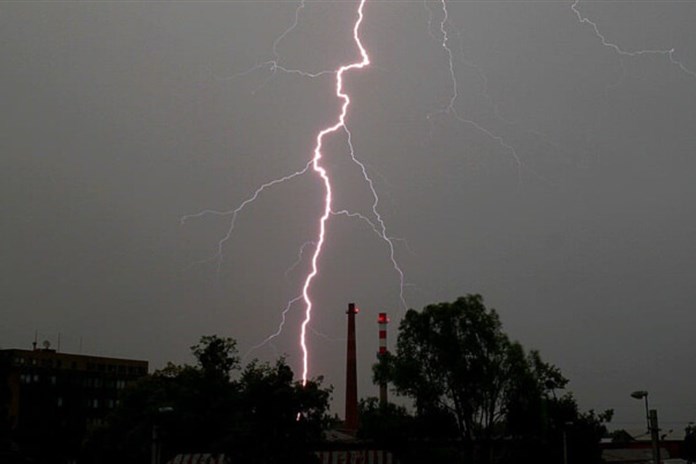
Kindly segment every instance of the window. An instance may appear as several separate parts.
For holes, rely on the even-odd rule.
[[[57,399],[57,403],[56,403],[58,407],[62,407],[63,405],[63,399],[62,397],[58,397]]]

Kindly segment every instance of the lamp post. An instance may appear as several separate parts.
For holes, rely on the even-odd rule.
[[[646,415],[648,431],[651,436],[653,460],[653,464],[660,464],[659,435],[659,429],[657,411],[654,409],[649,409],[648,404],[648,392],[643,390],[639,391],[635,391],[631,393],[631,397],[637,399],[644,399],[645,403]]]
[[[650,427],[652,444],[653,452],[653,460],[655,464],[660,464],[659,435],[659,429],[657,411],[656,409],[652,409],[649,411]]]
[[[650,433],[650,419],[648,401],[648,392],[643,390],[638,390],[640,391],[635,391],[631,393],[631,397],[635,399],[644,399],[645,403],[645,409],[647,429],[648,433]]]

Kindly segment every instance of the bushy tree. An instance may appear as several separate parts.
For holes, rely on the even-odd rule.
[[[202,336],[199,342],[190,348],[197,362],[197,367],[203,375],[210,379],[217,379],[223,381],[229,381],[232,371],[239,369],[239,356],[237,355],[236,342],[233,338],[223,338],[214,335],[210,336]]]
[[[610,411],[597,415],[593,412],[580,413],[571,395],[556,398],[556,390],[564,389],[568,381],[557,367],[543,361],[538,351],[526,352],[520,344],[510,340],[504,332],[497,311],[486,308],[480,295],[468,295],[451,302],[426,306],[422,311],[409,310],[400,324],[395,353],[382,356],[374,368],[374,382],[389,382],[397,393],[413,399],[417,418],[438,417],[439,428],[420,430],[425,436],[440,437],[448,433],[441,428],[451,423],[449,431],[453,429],[464,451],[465,460],[487,462],[533,458],[539,462],[553,462],[563,458],[559,451],[564,427],[574,423],[575,439],[589,451],[582,456],[597,457],[599,439],[605,430],[602,425],[612,417]]]
[[[359,408],[360,414],[360,427],[357,434],[360,439],[372,441],[376,447],[390,450],[400,464],[419,464],[424,463],[457,462],[461,451],[450,446],[452,440],[457,436],[455,423],[452,416],[443,411],[432,411],[427,414],[414,415],[408,412],[406,408],[392,403],[381,404],[377,398],[367,398],[360,401]]]
[[[261,463],[300,463],[309,461],[307,443],[318,442],[329,419],[326,414],[331,390],[320,387],[321,379],[303,384],[293,381],[293,372],[282,357],[274,364],[252,362],[243,370],[239,384],[240,388],[240,407],[234,430],[226,438],[230,446],[238,451],[237,458],[238,462]]]
[[[304,385],[294,381],[292,370],[282,358],[272,365],[254,362],[241,369],[234,339],[205,335],[191,350],[197,362],[193,365],[177,365],[171,364],[143,378],[124,392],[120,405],[109,418],[107,424],[93,433],[87,445],[84,462],[106,463],[127,462],[136,464],[149,462],[153,428],[157,426],[163,445],[163,458],[179,453],[204,452],[225,453],[234,457],[234,462],[269,463],[302,462],[308,458],[308,443],[318,439],[327,416],[330,390],[321,386],[321,379],[309,381]]]
[[[395,354],[384,356],[374,370],[376,381],[389,381],[398,393],[413,398],[418,415],[442,410],[453,416],[461,439],[471,442],[476,439],[489,439],[495,434],[513,405],[517,404],[530,389],[544,389],[545,375],[553,377],[555,382],[563,385],[565,381],[553,367],[540,363],[532,367],[521,346],[510,341],[505,333],[495,310],[486,308],[480,295],[469,295],[452,302],[426,306],[421,312],[409,310],[400,325]]]

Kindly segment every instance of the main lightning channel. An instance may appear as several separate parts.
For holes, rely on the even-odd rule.
[[[315,78],[330,74],[336,76],[336,96],[344,101],[336,124],[318,133],[313,158],[305,164],[303,169],[263,184],[236,208],[224,211],[208,209],[181,217],[182,224],[188,220],[208,215],[230,217],[230,223],[226,233],[218,242],[217,251],[214,255],[195,264],[199,264],[216,260],[219,273],[223,259],[223,250],[226,243],[232,236],[238,215],[267,189],[309,172],[310,168],[317,173],[324,184],[326,193],[324,213],[319,220],[319,237],[323,246],[326,231],[326,222],[330,216],[343,216],[364,221],[377,236],[387,244],[392,265],[399,278],[400,285],[399,290],[400,301],[403,311],[407,306],[404,295],[405,282],[404,273],[396,260],[394,241],[402,241],[408,249],[405,239],[388,236],[385,222],[378,208],[380,200],[373,182],[364,163],[358,158],[352,140],[352,135],[345,120],[350,102],[348,95],[343,90],[342,76],[345,71],[362,68],[371,63],[358,35],[363,16],[363,8],[366,0],[359,2],[356,21],[353,28],[353,38],[361,53],[361,61],[330,70],[315,72],[289,68],[280,64],[281,58],[278,48],[281,42],[298,27],[302,11],[305,7],[307,0],[300,0],[295,10],[294,21],[274,40],[272,50],[273,58],[257,64],[251,68],[223,79],[235,79],[264,68],[268,69],[271,73],[252,93],[254,94],[264,86],[279,72],[286,74],[295,74],[307,78]],[[330,179],[328,173],[320,163],[323,137],[339,130],[345,131],[351,159],[359,168],[372,195],[371,211],[376,221],[363,214],[346,210],[336,211],[331,209],[332,192]],[[251,347],[244,356],[247,357],[255,350],[270,343],[283,332],[289,310],[302,300],[305,304],[305,317],[300,340],[303,353],[303,383],[305,383],[308,370],[309,355],[306,344],[307,331],[318,334],[317,330],[309,326],[313,304],[309,296],[309,290],[312,280],[318,273],[318,261],[321,251],[318,240],[310,240],[305,242],[300,248],[297,259],[286,272],[286,276],[302,263],[306,249],[311,245],[313,249],[311,271],[305,278],[302,293],[288,301],[282,311],[281,320],[276,330],[259,343]]]
[[[338,67],[336,74],[336,96],[343,101],[338,121],[333,125],[322,130],[318,133],[312,161],[312,168],[319,176],[324,184],[326,195],[325,194],[324,211],[319,222],[319,229],[318,238],[311,262],[311,271],[306,277],[302,293],[306,305],[305,317],[301,326],[300,342],[303,358],[302,384],[306,385],[308,374],[308,350],[306,340],[307,327],[311,320],[313,305],[309,292],[312,281],[318,274],[318,261],[323,248],[326,232],[326,224],[331,214],[332,196],[331,179],[326,169],[321,165],[323,141],[324,137],[346,127],[345,120],[351,100],[349,96],[343,90],[343,74],[347,71],[354,69],[363,69],[371,63],[369,57],[360,39],[359,30],[364,17],[363,11],[366,0],[360,0],[357,12],[357,19],[353,28],[353,39],[360,51],[361,61]]]

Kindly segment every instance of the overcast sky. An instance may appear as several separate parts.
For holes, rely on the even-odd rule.
[[[373,66],[345,76],[353,102],[348,119],[356,156],[363,161],[379,195],[379,207],[405,278],[404,298],[412,309],[476,292],[498,310],[507,333],[563,370],[583,408],[615,408],[615,427],[640,429],[644,424],[643,404],[628,397],[631,390],[646,389],[665,429],[681,429],[695,418],[696,244],[696,3],[691,1],[582,1],[574,7],[567,1],[447,1],[449,46],[453,54],[454,85],[441,32],[442,4],[437,1],[367,1],[361,33]],[[147,359],[155,369],[168,361],[191,362],[188,348],[204,333],[235,337],[243,355],[276,331],[286,302],[300,294],[312,246],[322,205],[322,185],[310,172],[264,191],[239,214],[220,261],[213,260],[231,218],[210,215],[180,220],[205,209],[234,210],[262,184],[302,169],[311,158],[316,132],[334,122],[339,107],[332,74],[309,78],[258,65],[278,57],[281,66],[317,74],[359,58],[351,36],[357,2],[307,1],[292,29],[298,1],[151,2],[2,1],[0,9],[0,347],[29,348],[35,332],[56,344],[61,333],[61,351]],[[335,388],[334,412],[343,413],[345,310],[349,301],[358,303],[360,396],[376,395],[369,369],[377,350],[377,312],[390,312],[392,346],[403,307],[387,244],[362,220],[337,215],[329,220],[327,241],[311,291],[316,303],[309,340],[312,353],[310,376],[322,374]],[[325,161],[334,181],[335,209],[360,213],[374,221],[370,188],[350,159],[345,133],[326,138]],[[297,340],[303,307],[292,305],[282,334],[248,356],[269,360],[284,352],[298,375],[301,361]]]

